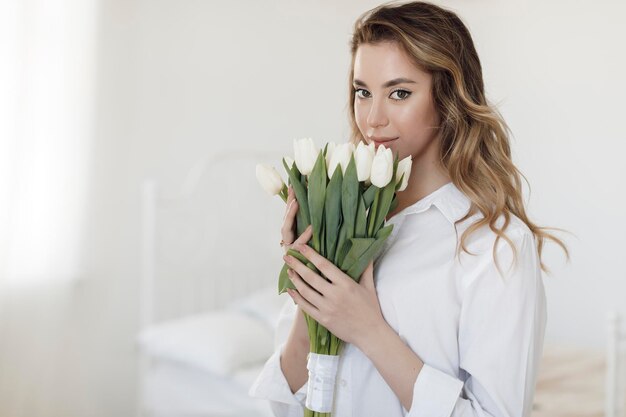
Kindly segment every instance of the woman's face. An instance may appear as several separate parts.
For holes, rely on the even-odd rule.
[[[355,89],[354,102],[356,124],[367,144],[374,142],[377,149],[379,143],[375,140],[387,141],[384,146],[392,149],[394,156],[397,150],[400,159],[412,154],[414,163],[419,163],[427,154],[434,158],[437,132],[435,128],[440,122],[431,97],[431,75],[418,69],[409,59],[407,55],[394,43],[385,42],[378,44],[363,44],[358,47],[355,57],[353,85]]]

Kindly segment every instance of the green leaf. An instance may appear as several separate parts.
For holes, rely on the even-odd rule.
[[[326,192],[325,209],[325,247],[324,256],[328,259],[334,259],[336,250],[341,218],[341,198],[343,175],[339,166],[334,172],[330,181]]]
[[[346,273],[348,275],[358,282],[360,281],[360,277],[367,266],[372,259],[376,259],[383,247],[385,241],[388,237],[392,230],[394,225],[390,224],[380,229],[376,239],[371,245]]]
[[[290,255],[294,257],[304,264],[310,269],[319,274],[320,272],[315,266],[315,265],[310,262],[304,255],[294,249],[288,249],[287,254],[288,255]]]
[[[383,224],[386,218],[389,213],[391,202],[395,193],[395,184],[391,180],[385,187],[381,189],[380,196],[377,197],[378,203],[376,210],[375,216],[375,220],[373,230],[373,234],[375,235]]]
[[[376,237],[377,240],[382,239],[386,239],[391,233],[393,229],[394,224],[389,224],[382,228],[377,232]]]
[[[306,263],[310,261],[302,254],[296,250],[291,248],[289,249],[288,249],[286,254],[294,257],[300,261],[301,262],[306,264]]]
[[[376,195],[374,203],[376,209],[374,213],[374,224],[368,224],[368,236],[372,236],[375,235],[384,223],[386,218],[389,214],[391,202],[395,194],[396,185],[395,180],[395,174],[397,170],[398,160],[398,152],[396,152],[395,158],[392,169],[392,177],[388,184],[380,190],[380,194]]]
[[[354,232],[356,219],[356,215],[358,203],[359,188],[359,184],[356,167],[356,163],[353,155],[351,155],[350,161],[346,169],[345,175],[342,186],[342,197],[341,204],[343,219],[346,229],[346,238],[348,239],[354,237]]]
[[[379,188],[374,185],[375,184],[371,184],[363,194],[364,201],[365,205],[366,208],[370,208],[375,197],[376,190]]]
[[[376,187],[375,191],[375,195],[371,206],[368,215],[368,227],[367,236],[374,236],[374,228],[376,220],[377,215],[377,211],[380,198],[380,188]]]
[[[344,222],[341,226],[339,231],[339,235],[334,260],[334,265],[340,265],[347,252],[346,239],[346,231],[347,227]]]
[[[366,208],[364,200],[361,195],[359,198],[359,203],[357,211],[356,218],[355,232],[354,237],[361,238],[367,237],[367,215]]]
[[[397,207],[398,203],[398,201],[397,194],[395,194],[390,206],[389,211],[391,213],[395,211]]]
[[[310,224],[310,217],[308,201],[307,190],[301,181],[301,176],[294,161],[291,170],[288,166],[283,157],[283,164],[289,177],[289,181],[293,188],[295,196],[299,207],[296,215],[297,231],[297,236],[300,236]]]
[[[313,228],[312,243],[312,247],[319,253],[321,249],[321,233],[323,218],[325,197],[327,182],[327,173],[325,159],[323,153],[319,152],[316,162],[308,179],[308,201],[310,213],[310,218]]]
[[[341,269],[345,271],[349,270],[363,255],[371,245],[375,242],[376,238],[351,238],[349,241],[349,249],[341,265]]]
[[[405,175],[405,173],[403,173],[397,183],[396,182],[395,191],[397,191],[399,189],[402,184],[403,179]]]
[[[279,275],[278,286],[278,293],[279,295],[285,292],[287,288],[296,289],[295,285],[293,283],[290,279],[287,273],[288,268],[288,264],[284,264],[281,270]]]

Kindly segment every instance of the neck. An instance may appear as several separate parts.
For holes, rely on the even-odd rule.
[[[449,176],[443,167],[434,160],[429,161],[415,161],[412,165],[408,184],[406,189],[397,194],[398,204],[395,210],[389,213],[387,219],[391,218],[397,213],[401,211],[405,208],[415,203],[444,185],[451,181]]]

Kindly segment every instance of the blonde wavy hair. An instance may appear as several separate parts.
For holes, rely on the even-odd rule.
[[[493,248],[493,256],[497,267],[496,248],[499,238],[505,239],[513,249],[517,263],[517,254],[513,243],[504,232],[509,224],[512,212],[527,225],[535,237],[542,271],[551,273],[540,259],[545,239],[552,240],[563,249],[569,262],[569,251],[562,241],[545,230],[565,230],[557,228],[540,227],[529,220],[523,204],[521,177],[529,184],[527,179],[512,162],[509,140],[510,129],[496,108],[486,101],[481,66],[470,32],[456,14],[428,2],[416,1],[406,3],[386,2],[364,13],[355,22],[350,44],[352,59],[349,81],[349,114],[351,129],[350,141],[355,144],[364,140],[355,121],[353,76],[355,56],[359,45],[391,42],[400,46],[418,68],[432,75],[432,96],[441,121],[439,128],[440,150],[440,161],[454,183],[472,202],[468,214],[455,222],[455,226],[480,211],[484,217],[469,226],[461,236],[460,247],[469,254],[465,241],[471,233],[487,224],[497,236]],[[502,214],[505,220],[500,229],[496,226],[496,221]]]

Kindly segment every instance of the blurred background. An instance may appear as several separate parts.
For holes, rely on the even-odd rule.
[[[380,3],[376,1],[241,0],[236,2],[185,0],[3,0],[0,4],[0,417],[95,417],[149,415],[241,416],[268,413],[259,402],[246,403],[247,388],[273,349],[276,313],[291,302],[276,294],[275,285],[282,262],[279,242],[284,205],[278,198],[266,196],[255,181],[256,162],[272,163],[283,174],[280,157],[292,154],[292,139],[311,136],[318,143],[348,140],[349,36],[357,16]],[[573,1],[450,0],[433,2],[457,12],[470,29],[481,60],[488,99],[497,106],[513,131],[513,158],[532,186],[525,193],[531,218],[540,225],[567,229],[571,234],[557,232],[571,250],[571,264],[557,245],[548,242],[542,258],[553,273],[545,276],[548,304],[547,351],[555,366],[543,372],[553,385],[538,385],[536,413],[560,409],[564,415],[605,415],[607,343],[619,332],[620,321],[606,321],[611,313],[626,314],[625,126],[626,58],[624,51],[626,4],[619,0]],[[565,411],[580,398],[588,399],[577,414]],[[557,373],[570,385],[554,383]]]

